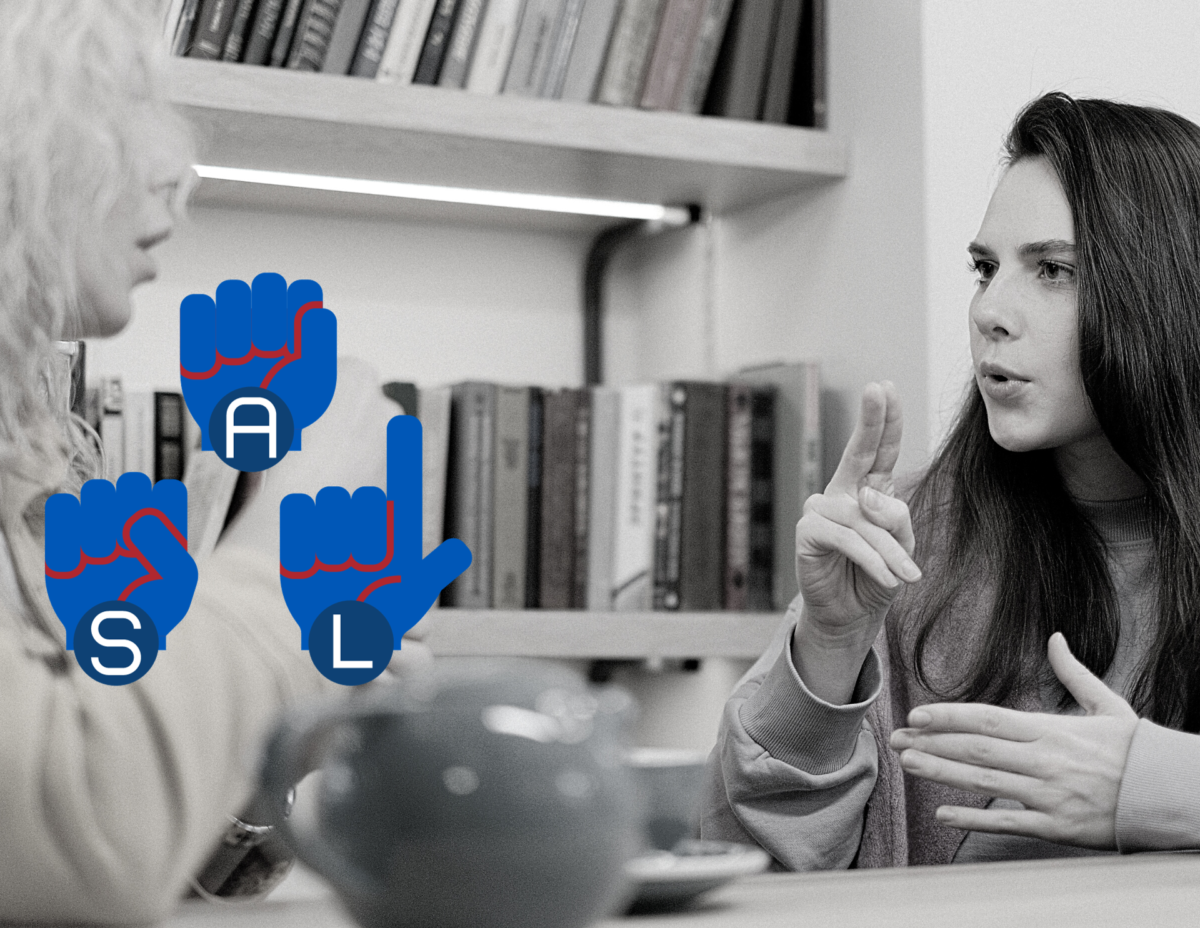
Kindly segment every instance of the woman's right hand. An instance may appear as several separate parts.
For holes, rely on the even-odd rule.
[[[803,602],[802,619],[792,646],[802,678],[811,684],[800,664],[809,664],[818,676],[839,676],[838,661],[829,662],[830,651],[848,655],[845,667],[832,691],[850,696],[861,664],[877,634],[887,608],[903,584],[921,579],[921,572],[913,560],[914,539],[908,505],[894,497],[893,472],[898,458],[902,431],[902,417],[898,394],[892,382],[870,383],[863,390],[860,417],[834,475],[824,492],[808,498],[796,530],[796,571]],[[815,669],[824,662],[825,670]]]

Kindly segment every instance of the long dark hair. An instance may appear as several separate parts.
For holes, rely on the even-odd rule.
[[[1076,276],[1081,373],[1085,389],[1103,431],[1118,454],[1145,483],[1155,538],[1158,616],[1152,643],[1139,668],[1129,697],[1134,708],[1160,724],[1200,732],[1200,126],[1165,110],[1051,93],[1034,100],[1019,114],[1005,142],[1008,163],[1041,156],[1054,168],[1073,214],[1078,265]],[[927,573],[906,652],[921,684],[943,698],[1002,702],[1046,672],[1045,643],[1054,630],[1063,632],[1077,657],[1099,676],[1109,669],[1116,651],[1120,616],[1100,536],[1067,495],[1050,451],[1010,453],[991,440],[982,396],[973,388],[953,429],[911,500],[920,554],[936,535],[945,547],[945,562]],[[991,620],[977,641],[966,673],[958,680],[932,680],[928,648],[957,600],[978,588],[979,577],[987,577],[993,601]]]

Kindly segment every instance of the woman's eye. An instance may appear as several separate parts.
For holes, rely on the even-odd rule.
[[[1069,265],[1053,261],[1043,261],[1039,263],[1041,276],[1048,281],[1056,283],[1070,283],[1074,281],[1075,269]]]
[[[968,265],[970,270],[977,275],[978,283],[985,283],[991,280],[995,273],[996,267],[993,262],[982,259],[972,259]]]

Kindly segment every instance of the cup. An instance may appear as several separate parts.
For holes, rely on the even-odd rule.
[[[644,809],[643,839],[646,848],[669,851],[681,841],[696,836],[698,831],[705,766],[709,752],[699,750],[646,747],[639,747],[626,752],[627,763],[634,775]]]
[[[302,860],[329,880],[355,919],[368,928],[477,928],[512,925],[527,928],[580,928],[617,907],[626,892],[623,865],[638,852],[641,832],[640,798],[624,759],[634,704],[622,690],[589,688],[573,671],[534,660],[439,659],[429,670],[356,699],[310,704],[287,713],[269,741],[260,773],[265,795],[281,796],[310,769],[322,768],[314,822],[306,828],[277,810],[276,823]]]

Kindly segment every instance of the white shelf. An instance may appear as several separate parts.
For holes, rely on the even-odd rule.
[[[564,658],[695,658],[714,657],[755,659],[763,652],[782,620],[781,614],[754,612],[674,612],[602,613],[583,611],[433,609],[419,623],[426,643],[436,655],[522,656]]]
[[[183,109],[200,131],[203,160],[216,165],[383,180],[669,204],[699,203],[717,214],[731,212],[845,176],[847,146],[824,131],[744,121],[507,96],[484,96],[446,88],[389,84],[364,79],[174,58],[168,68],[169,97]],[[300,198],[351,209],[374,197],[309,193],[274,188],[259,195],[256,204],[302,205]],[[203,183],[199,202],[227,202],[239,197],[230,184]]]

